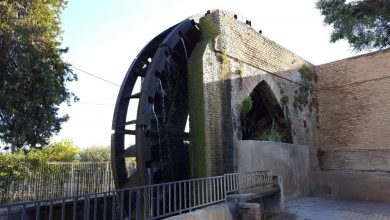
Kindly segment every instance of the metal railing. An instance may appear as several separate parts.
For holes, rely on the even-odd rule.
[[[90,193],[103,192],[112,190],[115,188],[113,182],[111,164],[110,162],[90,162],[68,163],[54,163],[52,162],[45,165],[41,168],[27,175],[21,177],[9,176],[2,177],[0,180],[0,203],[9,203],[31,201],[80,195]],[[135,169],[135,165],[132,163],[126,163],[127,171],[130,172]]]
[[[272,187],[274,183],[271,172],[267,171],[256,171],[258,172],[238,173],[232,173],[219,176],[187,180],[123,189],[100,193],[95,193],[63,198],[20,203],[4,205],[0,205],[0,220],[11,219],[62,219],[138,219],[158,219],[189,211],[213,204],[225,201],[227,195],[238,193],[243,190],[247,191],[253,191],[259,188]]]

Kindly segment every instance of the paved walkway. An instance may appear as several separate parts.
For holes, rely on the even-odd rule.
[[[335,200],[323,198],[309,197],[289,201],[285,203],[286,208],[285,212],[275,218],[279,220],[390,220],[390,204],[350,200]]]

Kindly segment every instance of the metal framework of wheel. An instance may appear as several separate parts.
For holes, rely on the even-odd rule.
[[[187,68],[188,58],[200,39],[200,29],[194,20],[186,19],[158,35],[145,46],[133,61],[124,79],[120,89],[115,108],[112,128],[114,132],[112,136],[112,164],[114,181],[117,188],[137,186],[185,179],[189,177],[189,164],[188,145],[189,134],[185,132],[188,115]],[[126,173],[125,157],[136,157],[137,169],[129,175]],[[128,108],[137,108],[137,118],[132,120],[127,119]],[[125,146],[125,135],[135,135],[135,145]],[[141,80],[141,92],[133,92],[137,80]],[[138,106],[129,106],[130,99],[138,99]],[[135,130],[127,128],[135,125]]]

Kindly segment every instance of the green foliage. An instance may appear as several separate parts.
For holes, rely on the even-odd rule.
[[[11,176],[15,178],[21,178],[25,176],[31,172],[37,170],[44,165],[48,160],[40,154],[34,153],[25,154],[23,150],[20,150],[16,152],[11,154],[0,153],[0,181],[3,181]]]
[[[287,104],[289,100],[289,98],[285,93],[281,98],[281,103],[283,104]]]
[[[44,146],[51,135],[60,132],[62,122],[68,121],[68,115],[58,116],[59,105],[64,102],[70,104],[71,100],[77,100],[77,97],[66,89],[66,82],[76,80],[77,76],[70,70],[70,65],[62,60],[61,56],[66,50],[58,48],[61,42],[60,14],[66,3],[65,1],[51,0],[42,1],[34,0],[29,1],[21,0],[5,0],[0,2],[0,130],[0,138],[3,142],[11,145],[14,151],[27,145],[34,148]]]
[[[303,105],[307,104],[307,97],[304,95],[298,94],[300,95],[295,96],[294,99],[298,104]]]
[[[314,78],[314,74],[313,73],[309,67],[305,65],[303,65],[299,71],[301,73],[301,77],[304,82],[307,83],[311,82]]]
[[[218,32],[212,20],[210,15],[203,16],[205,17],[200,18],[199,24],[201,28],[202,35],[202,39],[205,40],[213,39],[213,38],[217,37],[219,33]]]
[[[257,138],[258,140],[265,141],[283,142],[285,138],[283,134],[276,128],[274,124],[273,124],[271,128],[266,130],[260,134]]]
[[[226,52],[223,52],[221,55],[221,61],[224,65],[225,64],[229,62],[228,56]]]
[[[330,38],[330,42],[335,42],[341,39],[344,39],[348,41],[351,47],[358,51],[375,48],[382,49],[390,46],[390,27],[389,23],[390,17],[390,1],[386,0],[366,0],[352,1],[348,3],[344,0],[317,0],[316,6],[324,17],[324,23],[333,26],[333,31]]]
[[[80,152],[79,148],[77,148],[71,140],[66,139],[61,141],[52,143],[47,146],[43,147],[41,151],[38,149],[33,150],[32,152],[41,152],[48,161],[53,162],[69,162],[78,160],[78,155]]]
[[[243,69],[241,68],[237,70],[238,75],[242,77],[244,73]]]
[[[0,153],[0,177],[10,177],[14,178],[23,177],[35,172],[48,172],[52,173],[56,171],[61,172],[54,167],[50,168],[46,166],[47,162],[69,162],[76,161],[78,158],[79,149],[74,146],[72,141],[68,140],[64,140],[62,141],[53,143],[40,149],[34,149],[27,151],[21,149],[16,151],[12,153]]]
[[[44,147],[42,150],[34,149],[27,151],[22,149],[16,150],[12,153],[0,153],[0,195],[1,193],[0,200],[5,199],[5,201],[9,201],[14,197],[18,197],[20,195],[13,195],[6,193],[9,187],[13,181],[19,182],[22,181],[31,180],[31,177],[38,175],[40,176],[40,184],[48,185],[53,175],[61,174],[62,177],[67,178],[66,176],[69,175],[70,167],[59,164],[48,164],[47,162],[55,161],[62,162],[69,162],[77,159],[78,149],[74,147],[72,141],[66,140],[60,142],[54,143]],[[13,197],[9,198],[9,196]]]
[[[253,106],[253,102],[250,96],[246,97],[245,97],[242,102],[242,114],[246,115],[251,110]]]
[[[314,80],[316,75],[315,74],[308,66],[304,65],[299,69],[299,71],[301,75],[301,80],[299,88],[299,93],[296,92],[296,93],[294,97],[294,106],[296,107],[304,105],[306,105],[308,102],[309,93],[312,88],[313,79]]]
[[[89,162],[101,162],[110,161],[111,157],[111,152],[110,147],[106,146],[94,146],[84,149],[82,149],[80,153],[80,161]]]

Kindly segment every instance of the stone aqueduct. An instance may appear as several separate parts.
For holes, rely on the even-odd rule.
[[[291,185],[289,197],[312,195],[364,199],[389,202],[390,166],[390,100],[388,94],[390,87],[390,50],[385,50],[316,66],[289,51],[252,28],[250,22],[231,12],[217,10],[184,21],[161,33],[146,46],[135,59],[126,76],[119,94],[114,116],[112,153],[117,186],[139,185],[195,177],[218,175],[243,169],[269,169],[282,170],[286,185]],[[255,101],[251,116],[255,127],[268,128],[272,125],[285,132],[287,144],[276,144],[243,140],[251,139],[245,127],[251,127],[242,118],[242,102],[249,95]],[[136,156],[138,172],[127,177],[123,166],[125,157]],[[270,154],[271,160],[264,164],[243,165],[248,155],[254,158],[257,151],[259,160],[268,151],[280,152]],[[131,121],[126,117],[131,99],[139,99],[137,118]],[[136,135],[136,146],[124,146],[125,135]],[[138,94],[132,90],[137,80],[142,81],[142,89]],[[184,131],[188,114],[190,123],[190,134]],[[267,149],[259,151],[256,147]],[[245,150],[254,146],[252,151]]]

